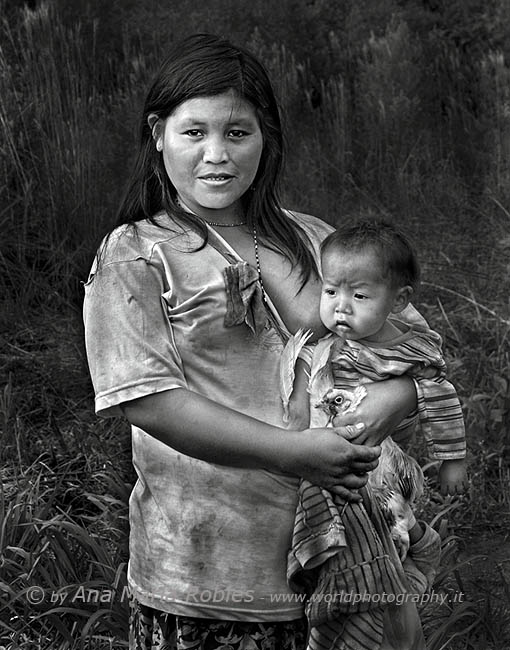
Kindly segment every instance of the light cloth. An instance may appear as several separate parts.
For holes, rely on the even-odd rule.
[[[253,320],[256,336],[244,321],[244,310],[228,309],[225,268],[239,262],[238,270],[250,271],[226,242],[222,242],[231,255],[230,262],[211,244],[191,253],[202,242],[195,233],[176,224],[168,215],[158,216],[160,226],[140,221],[135,232],[126,225],[115,230],[102,254],[99,268],[95,264],[85,287],[84,313],[88,359],[96,396],[96,412],[106,416],[120,415],[121,403],[154,393],[183,387],[201,394],[221,404],[277,426],[284,426],[279,391],[279,359],[284,343],[269,319],[261,328],[258,311]],[[132,456],[138,479],[130,499],[130,555],[128,579],[135,598],[141,603],[176,615],[250,621],[290,620],[302,617],[303,604],[296,600],[286,581],[286,554],[290,546],[297,496],[298,478],[288,475],[215,465],[180,454],[138,428],[132,426]],[[291,214],[311,238],[317,260],[320,241],[332,230],[327,224],[307,215]],[[281,329],[285,327],[274,308],[273,318]],[[227,312],[233,316],[233,325],[224,325]],[[238,277],[245,287],[251,278]]]

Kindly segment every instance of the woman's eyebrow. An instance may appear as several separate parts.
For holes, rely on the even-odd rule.
[[[232,116],[230,120],[227,122],[230,124],[235,123],[252,124],[256,122],[256,117],[249,115],[235,115],[237,116]]]
[[[189,117],[185,117],[179,121],[179,124],[184,126],[191,125],[196,125],[203,126],[207,124],[207,120],[200,118]]]
[[[192,117],[185,117],[179,121],[180,126],[186,126],[190,125],[199,126],[208,126],[212,121],[199,116],[195,117],[191,116]],[[224,123],[229,126],[236,125],[250,126],[256,123],[256,119],[249,116],[234,116]]]

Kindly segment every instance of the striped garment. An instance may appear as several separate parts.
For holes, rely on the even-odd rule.
[[[411,547],[403,567],[395,550],[388,528],[368,488],[364,490],[363,504],[346,504],[338,497],[304,480],[300,483],[292,545],[288,558],[288,583],[295,591],[307,593],[310,599],[305,610],[310,626],[307,650],[376,650],[380,648],[396,650],[424,650],[425,644],[418,614],[413,602],[406,601],[397,607],[393,598],[397,594],[423,592],[428,588],[439,563],[440,543],[437,533],[426,525],[425,541],[420,540],[418,549]],[[324,426],[325,412],[313,407],[330,387],[351,389],[361,384],[407,375],[415,380],[418,398],[417,415],[431,454],[436,459],[463,458],[466,450],[462,410],[454,387],[445,379],[446,367],[441,351],[441,337],[421,324],[408,324],[392,320],[402,334],[384,345],[358,341],[344,341],[331,334],[312,346],[305,346],[299,355],[310,365],[311,426]],[[412,415],[398,429],[406,430],[415,424]],[[368,595],[366,599],[354,601],[348,594]],[[386,593],[386,603],[373,597]]]
[[[300,355],[311,366],[312,420],[318,416],[313,406],[314,398],[320,398],[324,392],[318,381],[318,388],[314,387],[313,378],[328,372],[336,388],[351,388],[360,384],[380,381],[398,376],[407,375],[414,379],[417,391],[417,408],[419,424],[427,444],[429,454],[433,459],[440,460],[465,458],[466,452],[465,430],[461,406],[455,388],[446,379],[446,365],[441,350],[441,337],[427,327],[417,324],[409,325],[392,318],[392,323],[403,333],[391,341],[380,344],[362,341],[343,341],[332,333],[313,346],[304,349]],[[405,420],[401,426],[407,426],[410,420]]]
[[[426,650],[423,634],[413,596],[424,593],[430,586],[438,568],[440,556],[440,536],[426,524],[424,536],[409,549],[409,553],[402,566],[395,549],[386,522],[368,488],[362,489],[363,503],[346,503],[339,497],[304,480],[300,483],[296,522],[289,554],[287,575],[290,586],[297,592],[308,594],[308,600],[305,611],[309,625],[308,650],[414,650]]]

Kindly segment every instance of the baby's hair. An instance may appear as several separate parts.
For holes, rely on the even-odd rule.
[[[340,251],[357,251],[368,248],[372,249],[380,261],[383,277],[389,277],[391,282],[394,287],[409,285],[417,292],[420,279],[420,269],[416,253],[413,246],[403,232],[391,224],[380,220],[365,220],[352,224],[346,224],[339,227],[322,242],[321,249],[321,257],[333,250]]]

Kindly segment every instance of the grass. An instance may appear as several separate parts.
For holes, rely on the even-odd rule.
[[[62,647],[76,647],[76,640],[83,642],[86,638],[89,648],[101,637],[111,639],[111,648],[117,638],[119,642],[126,637],[127,606],[125,564],[119,561],[119,543],[126,537],[126,487],[111,465],[99,473],[89,474],[85,458],[59,463],[55,469],[42,457],[22,473],[3,477],[4,486],[0,504],[2,525],[0,544],[2,560],[2,577],[1,636],[8,639],[12,647],[22,647],[37,640],[42,647],[53,647],[57,636]],[[110,490],[105,494],[84,491],[84,487],[92,479]]]
[[[126,648],[127,603],[124,592],[127,555],[127,499],[133,479],[128,428],[123,421],[98,421],[93,414],[93,398],[84,353],[80,310],[83,282],[97,244],[112,219],[133,149],[136,112],[162,43],[142,46],[134,35],[119,29],[110,49],[100,21],[63,19],[54,3],[41,3],[36,11],[21,10],[0,24],[0,224],[0,465],[0,648]],[[427,104],[423,95],[423,69],[433,44],[418,41],[401,16],[394,15],[381,30],[360,32],[359,41],[348,50],[336,32],[330,31],[320,49],[352,67],[343,69],[338,63],[317,73],[317,62],[302,58],[286,43],[275,44],[254,27],[246,37],[250,47],[265,63],[275,81],[288,127],[289,155],[285,180],[285,205],[337,222],[369,213],[381,214],[405,227],[415,241],[422,261],[423,283],[416,304],[443,339],[451,376],[461,397],[467,428],[471,484],[469,494],[461,498],[443,497],[435,491],[433,463],[423,513],[443,535],[443,559],[434,590],[465,599],[426,606],[422,615],[431,650],[502,649],[510,647],[510,593],[507,532],[510,521],[509,409],[510,266],[510,167],[508,154],[510,75],[500,52],[481,53],[475,65],[483,72],[478,99],[485,112],[479,123],[480,137],[469,151],[459,132],[467,119],[458,82],[446,98],[456,110]],[[460,74],[458,60],[448,51],[433,61],[442,74]],[[222,11],[209,13],[208,21],[220,20]],[[425,465],[428,461],[419,446],[415,451]],[[254,0],[254,16],[262,5]]]

